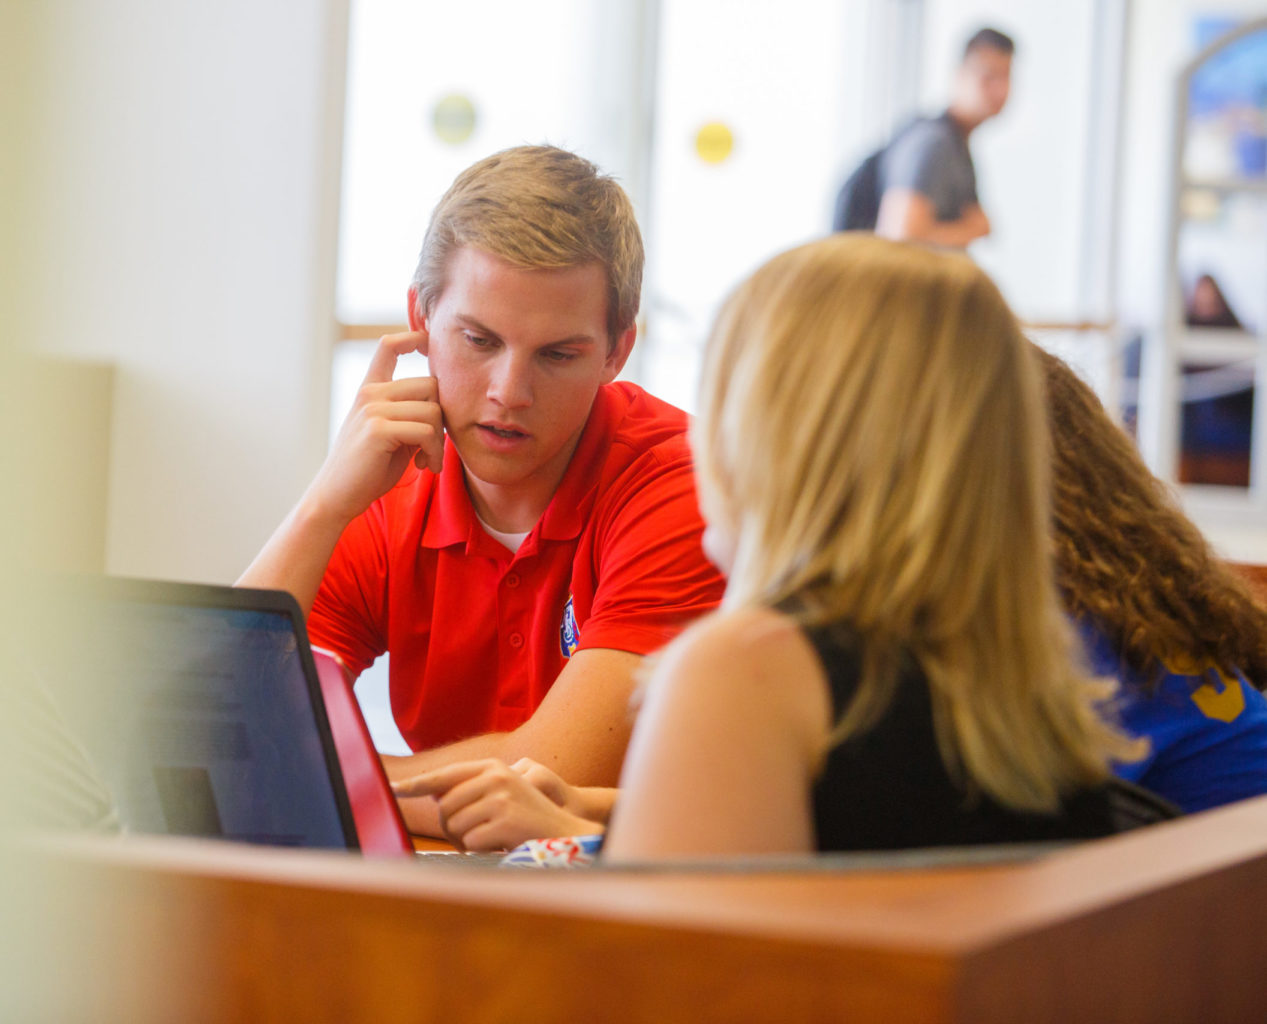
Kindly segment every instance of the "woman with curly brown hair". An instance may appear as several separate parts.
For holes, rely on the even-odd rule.
[[[1267,792],[1267,700],[1259,690],[1267,683],[1267,609],[1257,603],[1244,583],[1216,557],[1197,528],[1182,514],[1165,485],[1147,469],[1129,437],[1110,419],[1092,390],[1056,357],[1037,349],[1044,370],[1053,447],[1057,581],[1067,607],[1081,627],[1092,669],[1119,677],[1123,685],[1116,703],[1121,723],[1130,733],[1150,739],[1152,751],[1143,760],[1118,766],[1118,773],[1192,812]]]

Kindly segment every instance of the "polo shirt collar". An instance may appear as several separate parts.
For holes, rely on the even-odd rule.
[[[422,547],[438,549],[461,543],[466,544],[475,529],[482,530],[474,511],[466,487],[462,462],[451,440],[446,436],[442,469],[436,480],[431,507],[428,512],[421,540]]]

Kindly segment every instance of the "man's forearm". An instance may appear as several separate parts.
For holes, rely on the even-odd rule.
[[[512,734],[504,733],[489,733],[431,749],[406,755],[380,755],[389,779],[393,781],[403,780],[451,763],[489,758],[495,758],[507,763],[518,758],[506,756]]]
[[[947,222],[938,222],[928,227],[920,240],[947,247],[963,248],[973,241],[988,234],[988,229],[978,217],[964,217],[957,221]]]
[[[310,613],[328,563],[346,523],[323,513],[305,498],[294,508],[237,582],[238,586],[286,590],[296,597],[306,619]]]
[[[917,241],[941,246],[963,248],[974,240],[990,233],[989,219],[978,204],[970,204],[959,218],[953,221],[937,221],[933,201],[919,192],[909,189],[893,189],[885,192],[881,202],[876,229],[878,235],[896,240]]]
[[[612,772],[589,773],[578,770],[567,758],[564,751],[550,749],[517,731],[509,733],[489,733],[431,749],[406,755],[381,755],[388,778],[393,781],[402,780],[455,762],[494,758],[510,764],[524,757],[528,757],[559,773],[565,780],[579,786],[607,787],[618,782],[620,757]]]

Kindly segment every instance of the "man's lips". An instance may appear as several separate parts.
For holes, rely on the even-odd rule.
[[[509,440],[524,438],[529,436],[527,432],[510,425],[490,422],[476,424],[481,430],[501,438]]]

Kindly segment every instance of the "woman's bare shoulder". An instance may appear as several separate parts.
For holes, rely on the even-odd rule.
[[[716,613],[694,625],[664,651],[660,674],[668,685],[689,687],[699,693],[715,692],[733,702],[750,697],[768,709],[783,708],[817,732],[819,727],[830,728],[830,700],[825,675],[815,650],[796,620],[771,608],[749,608]]]
[[[682,647],[701,657],[735,659],[756,658],[761,661],[780,662],[787,658],[814,657],[813,650],[800,627],[793,618],[772,608],[755,607],[717,612],[698,622],[685,632],[679,642]]]

